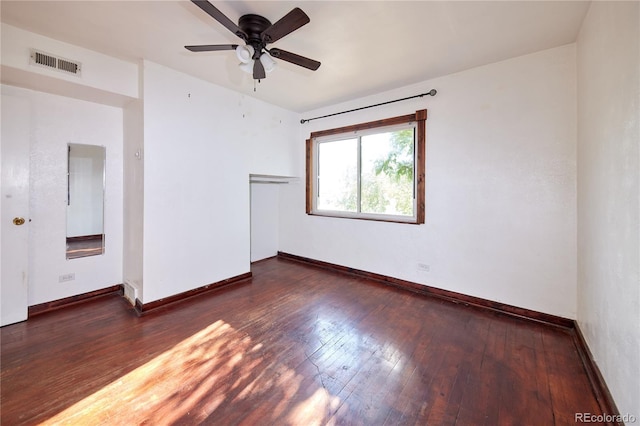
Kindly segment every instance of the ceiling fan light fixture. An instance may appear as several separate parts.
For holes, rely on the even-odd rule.
[[[243,71],[248,74],[253,74],[253,61],[250,61],[246,63],[241,63],[239,64],[239,68]]]
[[[239,45],[236,49],[236,55],[240,62],[244,64],[248,64],[253,61],[252,60],[254,53],[254,48],[250,45]]]
[[[265,46],[277,41],[310,22],[310,19],[300,8],[296,7],[273,24],[267,19],[262,16],[254,14],[245,14],[240,17],[237,25],[207,0],[191,0],[195,5],[230,31],[236,36],[243,40],[244,45],[228,44],[185,46],[187,50],[194,52],[204,52],[228,50],[235,50],[237,58],[240,62],[239,66],[243,71],[252,75],[254,81],[263,79],[276,68],[274,57],[283,61],[315,71],[320,67],[320,62],[280,49],[273,48],[269,51]]]
[[[277,62],[273,60],[273,59],[268,53],[264,52],[265,53],[262,53],[259,59],[263,66],[266,72],[269,73],[273,71],[276,68]]]

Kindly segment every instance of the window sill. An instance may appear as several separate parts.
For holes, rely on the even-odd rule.
[[[397,223],[401,224],[418,225],[422,224],[414,217],[392,216],[368,215],[331,212],[313,212],[306,213],[310,216],[315,216],[332,218],[343,219],[350,219],[380,222]]]

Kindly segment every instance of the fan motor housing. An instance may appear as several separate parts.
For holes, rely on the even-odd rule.
[[[252,59],[254,60],[253,73],[254,80],[265,78],[264,62],[269,63],[264,59],[271,59],[261,55],[268,54],[290,63],[315,71],[321,64],[317,61],[280,49],[273,48],[267,51],[266,45],[277,41],[310,22],[310,18],[297,6],[274,24],[262,16],[254,14],[246,14],[240,17],[237,25],[207,0],[190,0],[197,6],[245,42],[253,51]],[[204,52],[230,50],[235,50],[243,63],[247,64],[246,50],[242,52],[237,44],[217,44],[215,45],[203,45],[185,46],[186,49],[192,52]]]
[[[239,22],[239,26],[248,36],[249,40],[261,40],[260,36],[262,32],[271,26],[271,22],[267,19],[259,15],[251,14],[247,14],[240,17]]]
[[[271,26],[271,24],[269,20],[259,15],[251,14],[241,16],[238,23],[239,28],[243,30],[247,35],[247,44],[252,46],[254,49],[254,54],[253,59],[258,59],[261,55],[262,51],[266,44],[261,37],[262,32]]]

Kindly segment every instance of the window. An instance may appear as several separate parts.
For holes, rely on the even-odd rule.
[[[425,131],[426,109],[413,114],[350,126],[311,133],[306,146],[307,170],[306,174],[307,192],[306,208],[307,214],[361,219],[424,224],[424,193]]]

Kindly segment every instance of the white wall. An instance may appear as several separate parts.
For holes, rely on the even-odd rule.
[[[125,296],[134,304],[136,299],[143,300],[143,257],[144,249],[143,245],[144,221],[144,136],[143,102],[141,98],[128,104],[123,110],[124,130],[123,164],[124,188],[124,198],[123,255],[123,279],[125,286]],[[128,293],[132,290],[132,294]]]
[[[24,126],[32,138],[31,205],[29,276],[29,305],[46,302],[122,283],[122,185],[123,116],[121,107],[138,97],[138,65],[128,62],[1,23],[2,46],[0,59],[3,90],[12,95],[2,98],[3,108],[11,108],[12,99],[21,99],[29,105],[30,111],[29,117],[2,125]],[[106,245],[104,255],[66,261],[65,254],[66,144],[71,143],[106,145],[107,161],[106,175],[105,222]],[[51,54],[82,63],[82,72],[80,76],[29,65],[30,48],[35,48]],[[75,280],[59,284],[59,276],[75,273]]]
[[[249,173],[291,175],[296,166],[290,157],[297,138],[298,118],[295,114],[150,62],[144,61],[144,221],[143,304],[242,274],[250,271],[250,204]]]
[[[306,118],[426,92],[433,88],[438,90],[438,96],[421,98],[311,122],[301,127],[299,146],[313,131],[410,113],[423,108],[428,108],[426,154],[426,225],[413,225],[305,216],[305,187],[303,183],[285,186],[281,190],[280,250],[295,254],[565,317],[576,318],[576,226],[575,167],[576,115],[575,44],[557,48],[469,70],[378,95],[302,114]],[[429,264],[430,272],[418,271],[418,263]],[[304,155],[298,155],[299,167],[304,171]]]
[[[2,108],[13,108],[12,102],[23,100],[29,103],[30,115],[19,120],[1,124],[5,126],[27,126],[31,140],[30,205],[29,269],[30,275],[28,305],[42,303],[122,283],[122,109],[5,85],[2,85]],[[66,250],[67,143],[77,143],[106,146],[105,228],[105,255],[66,260]],[[75,273],[75,280],[59,283],[59,276]]]
[[[2,50],[1,58],[3,83],[68,96],[73,92],[73,97],[113,105],[123,105],[128,99],[138,97],[138,70],[136,64],[124,61],[73,45],[56,40],[2,23],[1,28]],[[32,47],[52,55],[80,62],[82,66],[81,76],[79,76],[41,67],[30,65],[30,51]]]
[[[62,267],[53,258],[59,247],[38,247],[30,260],[36,273],[30,304],[48,301],[124,282],[143,303],[159,299],[247,272],[250,267],[249,174],[297,175],[298,116],[293,113],[148,62],[129,63],[10,26],[2,24],[2,81],[6,84],[122,107],[122,109],[101,109],[95,104],[82,103],[71,112],[67,105],[76,105],[76,100],[30,92],[39,101],[57,99],[61,106],[56,125],[63,131],[71,129],[84,137],[89,127],[108,136],[117,131],[119,147],[118,171],[109,170],[115,163],[108,158],[107,174],[126,181],[126,211],[120,204],[118,230],[107,231],[106,257],[117,256],[119,262],[110,264],[109,272],[102,274],[102,265],[94,265],[93,285],[88,289],[87,278],[77,265],[99,262],[96,258],[78,259],[72,269]],[[82,62],[82,76],[78,77],[29,65],[29,50],[33,46],[49,53]],[[53,276],[76,272],[76,282],[62,286],[50,285]],[[117,124],[108,118],[98,126],[93,118],[104,111],[118,111],[119,116]],[[46,159],[46,165],[52,173],[66,163],[66,157]],[[55,112],[44,107],[45,102],[36,112],[48,120]],[[117,238],[119,254],[114,252],[112,238]],[[53,227],[46,232],[64,232],[64,226],[60,229]],[[53,175],[35,177],[45,182]],[[123,143],[127,161],[122,159]],[[112,220],[105,227],[118,225]],[[61,219],[54,214],[50,220]]]
[[[577,42],[578,96],[578,323],[621,413],[640,415],[640,285],[640,11],[639,2],[593,2],[585,19]]]

